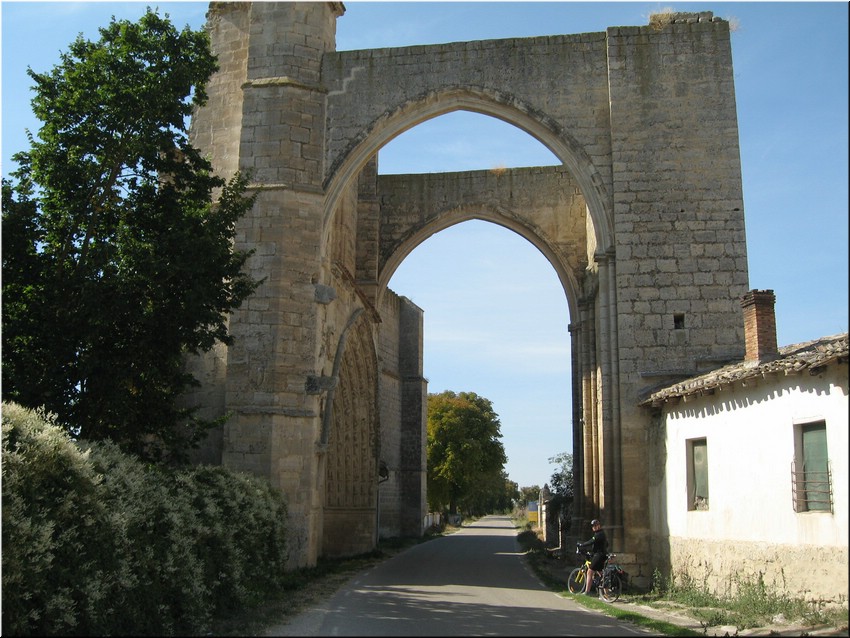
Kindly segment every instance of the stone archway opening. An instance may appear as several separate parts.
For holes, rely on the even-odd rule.
[[[502,170],[507,168],[560,165],[561,161],[545,146],[518,127],[491,116],[464,110],[456,110],[427,120],[406,131],[389,142],[378,151],[378,174],[409,174],[477,170]]]
[[[421,113],[410,103],[389,119],[384,130],[373,131],[376,139],[367,138],[351,156],[353,162],[363,148],[373,147],[379,159],[382,143],[375,144],[377,139],[392,140],[425,121],[461,111],[491,116],[525,133],[528,140],[547,149],[548,166],[516,167],[484,160],[485,169],[456,172],[395,175],[381,173],[378,160],[372,167],[376,178],[375,201],[380,201],[380,240],[376,287],[379,299],[398,265],[412,250],[433,234],[458,223],[476,218],[494,222],[517,232],[539,249],[557,273],[568,303],[571,379],[563,388],[571,397],[571,408],[565,415],[572,443],[553,450],[546,460],[568,449],[574,453],[575,501],[572,518],[581,520],[600,515],[602,507],[614,511],[611,521],[619,536],[619,441],[619,427],[601,427],[606,420],[618,425],[617,402],[603,399],[617,370],[611,354],[616,351],[616,318],[611,217],[602,203],[604,197],[586,153],[567,132],[554,133],[545,117],[539,120],[513,101],[505,105],[497,97],[451,90],[424,102]],[[613,476],[613,481],[602,480],[605,475]],[[602,452],[614,446],[614,454]]]
[[[382,360],[383,332],[395,330],[395,316],[383,316],[384,300],[401,294],[419,298],[416,291],[389,281],[401,263],[434,234],[449,236],[459,229],[474,229],[472,244],[486,248],[509,269],[499,278],[504,285],[508,273],[518,278],[532,260],[537,270],[511,285],[528,299],[498,303],[499,292],[492,293],[485,307],[491,318],[477,320],[494,326],[493,317],[505,314],[504,308],[524,308],[522,338],[514,325],[512,336],[491,335],[485,342],[504,368],[494,384],[480,384],[480,371],[469,370],[468,378],[430,390],[473,391],[493,401],[511,438],[507,444],[509,476],[521,487],[547,484],[555,467],[547,461],[558,454],[576,449],[576,412],[582,408],[575,390],[583,384],[574,362],[571,318],[577,317],[585,270],[594,259],[597,233],[580,186],[556,155],[525,129],[480,111],[459,109],[432,116],[394,136],[378,133],[390,140],[378,148],[345,190],[328,229],[330,269],[355,282],[363,304],[376,310],[373,327],[379,358],[381,397],[418,395],[419,389],[399,390],[410,376],[400,371],[387,371]],[[378,538],[385,529],[405,529],[407,494],[424,504],[425,494],[415,497],[424,478],[405,482],[414,472],[405,442],[399,457],[392,435],[396,416],[381,409],[378,417],[391,420],[376,426],[389,463],[390,482],[377,488]],[[353,551],[325,529],[322,554]],[[542,337],[544,332],[534,316],[548,318],[551,337],[546,341],[529,342],[527,336]],[[334,520],[331,491],[325,489],[324,525]],[[481,227],[496,232],[505,249],[482,237]],[[402,430],[418,408],[402,407]],[[392,161],[392,155],[420,160],[419,167]],[[320,474],[332,481],[332,455]],[[393,511],[382,509],[380,502],[387,497],[396,504]],[[402,229],[395,222],[406,218],[421,220]],[[521,260],[511,269],[503,255],[514,255]],[[420,136],[437,156],[426,157]],[[424,332],[426,336],[440,332],[429,326]],[[481,369],[495,369],[493,362],[481,364]],[[401,439],[417,439],[410,430]],[[432,303],[421,303],[426,316]],[[506,401],[495,400],[500,394],[511,398]],[[485,350],[472,344],[478,354]]]
[[[409,254],[391,278],[389,288],[410,298],[424,309],[424,366],[430,392],[471,391],[492,401],[501,423],[502,441],[509,459],[506,468],[509,478],[522,488],[549,482],[553,469],[547,460],[561,452],[572,451],[570,386],[572,371],[568,326],[570,318],[564,291],[551,264],[531,243],[517,234],[494,223],[470,219],[432,235]]]
[[[473,391],[492,400],[502,422],[509,476],[522,487],[547,483],[556,467],[547,460],[562,452],[573,452],[572,373],[567,292],[556,270],[557,257],[539,250],[543,237],[532,242],[535,230],[505,224],[506,216],[485,207],[478,210],[470,204],[454,223],[419,242],[394,270],[387,286],[397,293],[411,296],[425,311],[425,370],[431,393],[446,390]],[[489,171],[495,176],[520,167],[561,167],[561,162],[547,147],[518,127],[491,116],[461,109],[429,119],[402,133],[378,151],[378,175]],[[586,203],[580,202],[584,246],[571,246],[586,257]],[[550,227],[541,234],[554,234]]]

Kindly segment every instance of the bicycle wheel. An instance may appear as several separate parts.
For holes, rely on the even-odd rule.
[[[600,596],[603,600],[610,603],[615,602],[620,596],[622,589],[622,583],[619,577],[615,574],[610,575],[605,577],[599,588]]]
[[[567,583],[569,591],[574,594],[584,591],[585,587],[584,583],[585,577],[585,573],[584,569],[579,567],[574,569],[569,575]]]

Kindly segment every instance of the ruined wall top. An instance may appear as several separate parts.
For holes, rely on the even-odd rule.
[[[686,23],[707,22],[724,21],[720,18],[715,18],[712,11],[706,11],[702,12],[662,12],[650,14],[649,25],[660,27],[667,24]]]

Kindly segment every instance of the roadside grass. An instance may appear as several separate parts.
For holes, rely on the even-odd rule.
[[[518,541],[527,551],[526,556],[532,568],[538,577],[547,587],[563,596],[572,598],[584,606],[600,611],[619,620],[625,621],[646,629],[656,635],[679,636],[701,636],[701,633],[666,622],[646,617],[627,610],[622,609],[596,598],[573,594],[566,589],[564,580],[555,577],[545,563],[552,560],[545,555],[546,551],[542,542],[533,531],[526,529],[518,534]]]
[[[600,598],[572,594],[567,590],[563,590],[562,594],[576,600],[586,607],[598,610],[612,617],[646,629],[656,635],[675,636],[702,636],[705,632],[700,632],[664,621],[650,618],[637,613],[619,608],[615,604],[607,603]]]
[[[742,580],[736,583],[736,594],[720,597],[710,594],[705,585],[683,577],[664,579],[657,571],[653,576],[652,589],[648,592],[630,592],[622,597],[630,602],[655,608],[684,612],[695,619],[702,626],[702,633],[661,621],[654,620],[605,602],[600,599],[573,595],[566,589],[564,579],[553,575],[552,562],[538,533],[528,522],[515,519],[515,525],[520,530],[516,539],[526,551],[526,556],[532,568],[546,586],[562,595],[571,597],[586,606],[645,628],[659,635],[690,636],[704,635],[708,627],[733,626],[740,630],[769,626],[778,622],[799,624],[808,627],[827,626],[846,629],[848,625],[848,610],[841,607],[818,605],[780,595],[769,589],[760,577],[752,580]]]
[[[676,578],[665,579],[657,571],[653,576],[653,586],[650,592],[633,596],[635,601],[652,606],[663,606],[671,603],[688,608],[693,616],[706,626],[733,625],[740,629],[750,629],[775,623],[776,619],[799,623],[810,627],[825,625],[837,627],[848,627],[848,610],[844,608],[813,603],[784,596],[766,586],[761,575],[748,579],[741,578],[736,581],[734,595],[718,596],[710,593],[705,585],[683,576]]]

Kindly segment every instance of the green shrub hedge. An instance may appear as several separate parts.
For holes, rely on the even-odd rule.
[[[170,635],[210,633],[215,618],[258,601],[283,583],[286,557],[285,501],[265,480],[210,465],[173,469],[145,464],[111,444],[76,442],[49,421],[15,404],[2,404],[2,634],[10,635]]]

